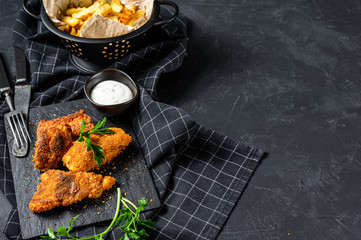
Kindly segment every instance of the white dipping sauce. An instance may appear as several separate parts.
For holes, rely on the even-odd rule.
[[[90,97],[94,102],[105,105],[109,105],[122,103],[130,100],[133,98],[133,94],[131,90],[124,84],[117,81],[111,80],[106,80],[97,84],[92,90],[90,94]]]

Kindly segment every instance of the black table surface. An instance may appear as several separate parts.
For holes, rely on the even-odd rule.
[[[361,239],[361,84],[361,2],[356,0],[293,0],[173,0],[190,21],[189,36],[189,55],[180,69],[173,73],[163,75],[159,89],[160,100],[184,109],[199,123],[220,133],[231,137],[245,144],[260,148],[267,152],[218,237],[219,240],[243,239],[316,239],[320,240]],[[10,41],[15,20],[22,1],[0,0],[0,50],[4,55],[9,75],[13,79],[15,75],[13,52]]]

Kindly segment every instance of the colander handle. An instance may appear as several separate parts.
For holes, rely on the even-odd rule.
[[[25,0],[23,1],[23,5],[22,7],[25,12],[25,13],[34,18],[38,20],[38,21],[42,21],[41,20],[40,16],[37,15],[27,8],[29,7],[25,6],[27,5],[27,0]]]
[[[154,26],[157,26],[166,24],[172,21],[177,17],[179,13],[179,9],[177,5],[173,2],[169,1],[158,1],[161,6],[161,4],[168,5],[174,8],[175,11],[174,12],[172,16],[168,19],[166,19],[162,21],[154,23]]]

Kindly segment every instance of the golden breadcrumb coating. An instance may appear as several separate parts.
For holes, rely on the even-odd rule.
[[[103,177],[103,176],[92,172],[88,173],[84,172],[66,172],[59,170],[49,170],[42,174],[40,179],[41,181],[38,185],[37,190],[29,204],[30,210],[37,213],[49,210],[59,206],[68,206],[86,198],[98,198],[102,195],[103,191],[108,190],[115,184],[116,180],[115,178],[108,176]]]
[[[91,122],[91,117],[85,114],[83,110],[77,112],[60,118],[49,120],[50,121],[43,120],[38,124],[37,133],[37,140],[35,146],[35,151],[33,155],[33,159],[35,168],[44,171],[51,169],[57,168],[59,163],[64,155],[69,149],[72,145],[74,140],[79,136],[83,118],[87,124],[85,131],[92,129],[94,126]]]
[[[92,134],[90,139],[92,143],[98,145],[102,147],[105,158],[102,163],[104,164],[109,162],[125,150],[132,140],[131,136],[125,133],[123,129],[119,128],[109,128],[116,133],[100,135]],[[93,155],[92,151],[87,151],[85,142],[74,142],[73,145],[63,157],[63,163],[69,170],[74,172],[81,171],[86,172],[97,167],[97,162],[93,159]]]
[[[59,125],[55,126],[42,127],[40,124],[37,130],[37,140],[35,146],[35,151],[33,155],[33,159],[35,168],[43,171],[49,169],[57,168],[59,162],[63,156],[68,150],[72,145],[73,141],[71,135],[71,130],[69,126],[65,123],[60,123]]]
[[[81,109],[77,112],[70,114],[69,115],[47,121],[43,120],[39,123],[40,126],[40,123],[43,127],[48,126],[52,126],[57,125],[61,123],[65,123],[69,125],[71,129],[73,140],[76,140],[80,134],[80,131],[82,123],[83,118],[86,123],[86,127],[84,131],[88,131],[92,129],[94,126],[91,122],[92,118],[83,112],[85,111]]]

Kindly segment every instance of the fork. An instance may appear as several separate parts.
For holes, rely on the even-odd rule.
[[[22,112],[19,110],[15,110],[13,105],[12,96],[12,90],[10,89],[10,85],[7,78],[4,67],[1,57],[0,58],[0,93],[1,97],[5,100],[8,105],[10,109],[10,112],[5,114],[4,116],[7,120],[16,144],[13,153],[16,157],[21,157],[25,156],[28,150],[28,140],[31,141],[29,133],[26,126]]]

